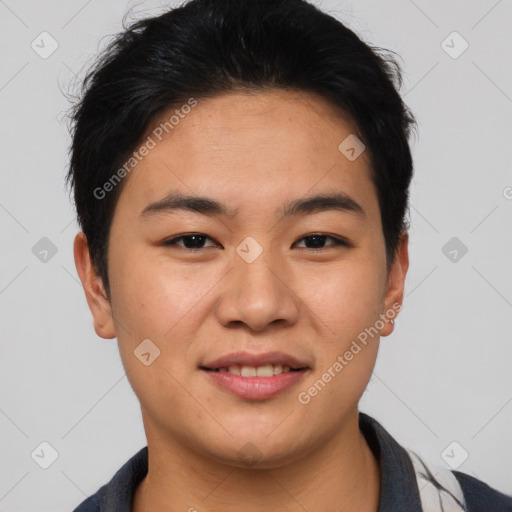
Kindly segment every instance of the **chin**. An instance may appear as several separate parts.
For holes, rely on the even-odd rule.
[[[234,439],[230,439],[229,444],[221,446],[205,446],[199,451],[201,456],[210,458],[216,462],[226,465],[243,469],[260,470],[272,469],[282,467],[294,462],[305,456],[309,451],[314,449],[313,442],[309,450],[304,440],[293,439],[293,444],[285,443],[292,438],[292,432],[283,439],[270,436],[262,436],[248,435],[244,438],[238,436]]]

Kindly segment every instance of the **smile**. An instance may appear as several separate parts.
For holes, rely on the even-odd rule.
[[[199,369],[217,389],[227,391],[232,395],[245,400],[266,400],[275,396],[296,385],[312,370],[310,362],[279,351],[268,352],[259,354],[242,351],[225,355],[214,360],[208,361],[200,365]]]
[[[266,364],[258,367],[245,365],[231,365],[227,367],[222,367],[212,370],[221,373],[229,373],[233,375],[239,375],[243,377],[263,377],[267,378],[275,375],[279,375],[283,373],[287,373],[291,371],[298,371],[298,369],[291,369],[288,365],[274,364]]]

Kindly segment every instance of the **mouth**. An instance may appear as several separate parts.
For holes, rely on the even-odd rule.
[[[241,365],[237,364],[215,368],[200,367],[204,370],[222,373],[228,373],[243,377],[258,377],[267,378],[283,374],[283,373],[296,372],[308,369],[308,367],[293,368],[287,365],[269,363],[264,365],[258,366]]]
[[[263,400],[271,398],[297,384],[312,369],[309,365],[292,356],[279,352],[275,352],[263,354],[251,354],[246,351],[221,357],[214,361],[199,366],[199,369],[205,373],[215,385],[244,400]]]

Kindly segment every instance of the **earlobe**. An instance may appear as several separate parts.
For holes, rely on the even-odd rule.
[[[393,332],[394,326],[394,322],[397,317],[402,306],[404,293],[404,284],[409,265],[408,250],[408,241],[409,239],[407,231],[402,231],[398,248],[394,261],[388,275],[387,286],[384,303],[384,310],[382,313],[385,324],[381,331],[381,336],[387,336]]]
[[[92,261],[86,236],[83,232],[79,232],[76,236],[74,242],[74,256],[76,268],[83,287],[88,305],[93,317],[95,332],[101,337],[107,339],[111,339],[115,337],[115,327],[112,315],[111,305],[108,298],[102,279],[97,273]]]

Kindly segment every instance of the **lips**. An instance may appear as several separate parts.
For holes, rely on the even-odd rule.
[[[200,366],[201,370],[219,387],[242,399],[251,400],[265,400],[273,397],[301,381],[306,373],[311,369],[307,363],[287,354],[280,352],[269,352],[262,354],[252,354],[245,352],[239,352],[224,356]]]
[[[259,354],[253,354],[246,352],[239,352],[226,355],[214,360],[201,365],[201,369],[212,370],[218,370],[222,368],[228,368],[233,366],[258,368],[264,366],[271,365],[275,368],[277,366],[288,367],[292,370],[296,370],[309,368],[309,364],[293,356],[280,352],[275,351]]]

